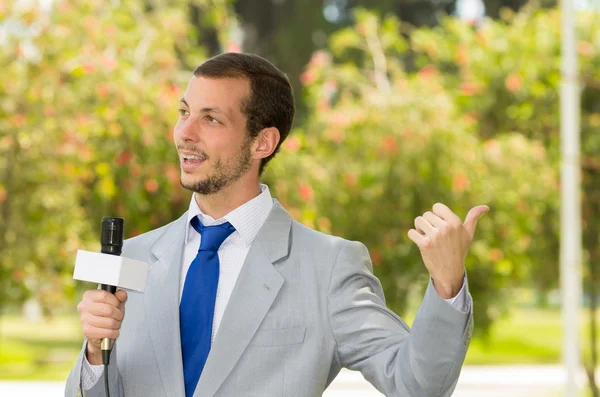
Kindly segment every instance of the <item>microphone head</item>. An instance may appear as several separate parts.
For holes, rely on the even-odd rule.
[[[103,217],[102,221],[101,244],[101,252],[107,254],[120,255],[122,250],[124,230],[124,219],[116,217]]]

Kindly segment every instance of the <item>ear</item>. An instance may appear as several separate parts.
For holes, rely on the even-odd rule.
[[[253,154],[255,159],[260,159],[269,157],[275,150],[280,140],[280,134],[277,128],[273,127],[269,127],[261,130],[254,140],[253,145]]]

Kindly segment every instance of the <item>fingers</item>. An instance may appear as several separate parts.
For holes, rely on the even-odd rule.
[[[417,231],[421,232],[426,235],[431,236],[435,235],[437,232],[436,228],[427,220],[423,217],[419,216],[415,220],[414,224]]]
[[[441,203],[436,203],[433,207],[433,213],[443,220],[447,222],[450,226],[458,227],[463,224],[462,220],[455,214],[445,205]]]
[[[440,231],[443,234],[447,233],[450,229],[462,227],[462,220],[456,215],[446,206],[440,203],[436,203],[433,207],[433,211],[427,211],[421,216],[417,217],[414,222],[415,228],[408,231],[408,237],[420,247],[427,245],[431,241],[440,235]]]
[[[424,245],[427,241],[427,237],[414,229],[409,229],[408,234],[409,239],[419,246]]]
[[[89,303],[84,303],[84,307],[80,310],[78,309],[82,315],[85,313],[94,316],[101,317],[112,318],[118,321],[122,321],[124,314],[122,310],[118,307],[113,306],[108,304],[95,302]]]
[[[127,293],[121,290],[116,292],[114,295],[104,290],[91,290],[85,292],[82,301],[78,304],[77,309],[80,314],[80,319],[85,337],[91,341],[98,341],[99,339],[108,338],[115,339],[119,336],[119,332],[124,315],[124,306],[127,299]]]
[[[97,328],[102,328],[107,329],[116,330],[120,329],[121,325],[121,321],[115,319],[111,317],[105,317],[95,316],[85,312],[82,316],[82,322],[83,322]]]
[[[82,301],[93,302],[100,302],[109,304],[116,307],[120,304],[121,300],[118,299],[116,295],[103,290],[98,289],[96,290],[89,290],[84,293]],[[118,294],[120,291],[117,291]]]
[[[423,217],[432,225],[437,229],[440,229],[448,226],[447,222],[440,218],[440,217],[429,211],[424,213]]]
[[[113,295],[122,303],[126,302],[128,297],[127,292],[123,290],[119,290]]]
[[[100,343],[96,342],[105,338],[113,339],[117,339],[120,335],[120,331],[112,329],[100,328],[93,326],[87,323],[82,325],[83,334],[89,341],[93,341],[95,347]]]

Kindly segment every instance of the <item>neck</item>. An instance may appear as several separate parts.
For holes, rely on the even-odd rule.
[[[198,193],[194,193],[195,200],[200,209],[204,214],[208,215],[214,219],[219,219],[235,209],[261,194],[260,183],[257,181],[248,183],[244,186],[229,186],[214,194],[208,195],[203,195]]]

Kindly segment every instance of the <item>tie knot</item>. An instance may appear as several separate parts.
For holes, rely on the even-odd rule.
[[[216,252],[225,239],[235,231],[235,228],[228,222],[222,224],[211,226],[205,226],[200,222],[198,217],[194,217],[191,222],[191,224],[197,232],[201,234],[201,243],[198,251],[212,251]]]

